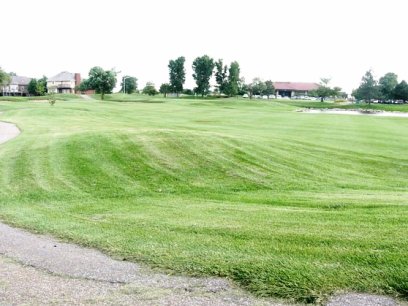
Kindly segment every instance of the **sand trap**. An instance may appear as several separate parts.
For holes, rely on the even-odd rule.
[[[363,110],[354,110],[334,109],[309,109],[305,110],[301,110],[300,112],[314,114],[327,114],[348,115],[362,115],[367,116],[388,117],[397,117],[408,118],[408,113],[401,112],[379,111],[375,111],[371,110],[367,111]]]
[[[20,134],[20,131],[17,126],[11,123],[3,122],[0,121],[0,144],[4,143],[16,137]]]

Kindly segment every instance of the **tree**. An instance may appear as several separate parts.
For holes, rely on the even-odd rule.
[[[183,89],[183,94],[188,95],[194,95],[194,91],[191,89]]]
[[[224,67],[223,62],[223,61],[224,60],[220,59],[215,63],[215,68],[216,70],[215,74],[215,78],[217,85],[218,90],[220,94],[225,94],[228,84],[227,74],[228,68],[226,64]]]
[[[170,84],[171,90],[179,96],[179,93],[181,93],[183,89],[183,86],[185,82],[185,69],[184,67],[185,59],[184,57],[180,57],[175,60],[170,60],[168,66],[169,70]]]
[[[121,88],[121,92],[128,93],[126,94],[131,94],[135,92],[137,89],[137,77],[125,76],[122,78]]]
[[[379,79],[379,90],[381,94],[381,99],[384,100],[392,100],[394,97],[394,91],[396,87],[398,84],[398,76],[394,73],[388,73]]]
[[[238,84],[238,94],[241,95],[248,94],[248,86],[249,85],[245,84],[245,78],[241,77],[243,78],[240,78],[240,80]]]
[[[267,95],[269,99],[269,96],[274,94],[275,93],[275,89],[272,81],[271,80],[267,80],[266,82],[265,80],[265,88],[262,93],[263,95]]]
[[[266,90],[266,86],[264,82],[259,78],[254,78],[250,86],[252,89],[252,93],[255,95],[262,95],[265,90]]]
[[[351,95],[353,97],[357,100],[357,102],[361,100],[363,100],[363,98],[360,94],[359,88],[355,89],[353,89]]]
[[[401,100],[405,103],[407,100],[408,102],[408,85],[406,81],[404,80],[397,84],[393,92],[393,98],[397,100]]]
[[[153,96],[157,94],[158,93],[155,87],[154,83],[150,82],[147,82],[145,87],[143,89],[142,93],[145,94],[150,95],[148,96]]]
[[[329,78],[321,78],[321,80],[318,89],[310,91],[309,95],[319,97],[321,100],[321,102],[324,102],[324,99],[328,97],[334,96],[336,95],[336,91],[329,86],[330,80]]]
[[[159,91],[160,93],[164,95],[165,99],[166,98],[168,93],[170,92],[171,88],[171,87],[168,83],[165,83],[161,84]]]
[[[235,96],[237,95],[239,90],[240,74],[240,70],[239,63],[235,61],[230,64],[230,65],[228,77],[228,81],[227,92],[229,96]]]
[[[361,83],[359,87],[354,93],[355,97],[359,100],[364,100],[370,104],[374,98],[378,98],[379,94],[379,88],[377,82],[374,77],[371,70],[368,70],[362,78]]]
[[[89,79],[83,79],[77,89],[81,92],[86,92],[87,90],[91,90],[92,88],[91,83],[90,85]]]
[[[343,94],[342,92],[342,88],[337,86],[332,89],[333,91],[333,97],[338,97],[342,95]]]
[[[32,96],[36,95],[37,89],[37,81],[34,77],[33,79],[31,79],[27,87],[27,91],[29,95],[34,95]]]
[[[196,81],[197,86],[195,91],[203,97],[204,95],[208,94],[210,86],[209,82],[213,72],[215,64],[214,65],[214,60],[207,55],[196,58],[193,63],[192,66],[194,72],[193,77]]]
[[[47,92],[47,78],[48,77],[44,76],[38,80],[37,83],[36,90],[36,94],[39,96],[44,96]]]
[[[30,80],[29,85],[28,83],[27,91],[29,95],[38,96],[44,96],[47,92],[47,79],[44,75],[43,78],[39,79],[38,80],[34,78]]]
[[[10,75],[6,73],[6,72],[1,69],[1,66],[0,69],[0,86],[8,84],[10,80]]]
[[[111,93],[117,82],[116,77],[116,72],[113,70],[105,70],[102,68],[97,66],[92,68],[89,72],[89,76],[88,81],[91,89],[95,89],[96,93],[101,94],[101,99],[104,100],[104,95]]]

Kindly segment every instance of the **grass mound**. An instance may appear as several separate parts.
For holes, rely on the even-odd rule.
[[[173,99],[166,103],[62,102],[52,106],[35,103],[0,103],[1,119],[17,123],[23,132],[19,137],[0,147],[0,217],[10,223],[100,249],[117,257],[146,263],[164,270],[193,275],[216,275],[230,278],[257,295],[282,297],[303,302],[317,302],[337,290],[365,291],[407,297],[408,287],[408,234],[406,227],[408,220],[408,160],[405,153],[408,148],[408,120],[401,118],[385,118],[305,114],[294,112],[295,106],[280,103],[243,101],[227,99],[221,101]]]

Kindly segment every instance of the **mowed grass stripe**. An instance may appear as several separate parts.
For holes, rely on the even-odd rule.
[[[218,275],[230,278],[255,294],[282,297],[302,302],[318,301],[337,290],[347,290],[383,293],[407,297],[408,209],[408,119],[305,114],[294,112],[295,106],[270,102],[230,100],[210,101],[169,99],[162,103],[135,96],[136,102],[59,102],[54,106],[32,102],[0,103],[0,110],[6,111],[0,119],[16,122],[24,132],[16,139],[0,147],[0,217],[11,223],[89,246],[96,247],[116,257],[142,262],[169,271],[194,275]]]

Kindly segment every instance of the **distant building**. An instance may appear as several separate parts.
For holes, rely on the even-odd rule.
[[[1,88],[1,93],[4,97],[5,95],[12,96],[24,96],[28,95],[28,84],[30,83],[31,79],[31,78],[20,76],[11,76],[11,79],[9,83]]]
[[[72,73],[64,71],[51,78],[47,80],[47,89],[49,93],[76,93],[76,86],[79,86],[81,82],[81,77],[79,73]]]
[[[319,88],[319,84],[315,83],[290,82],[274,82],[275,94],[284,97],[304,96],[308,96],[309,92],[313,90],[315,90]]]

